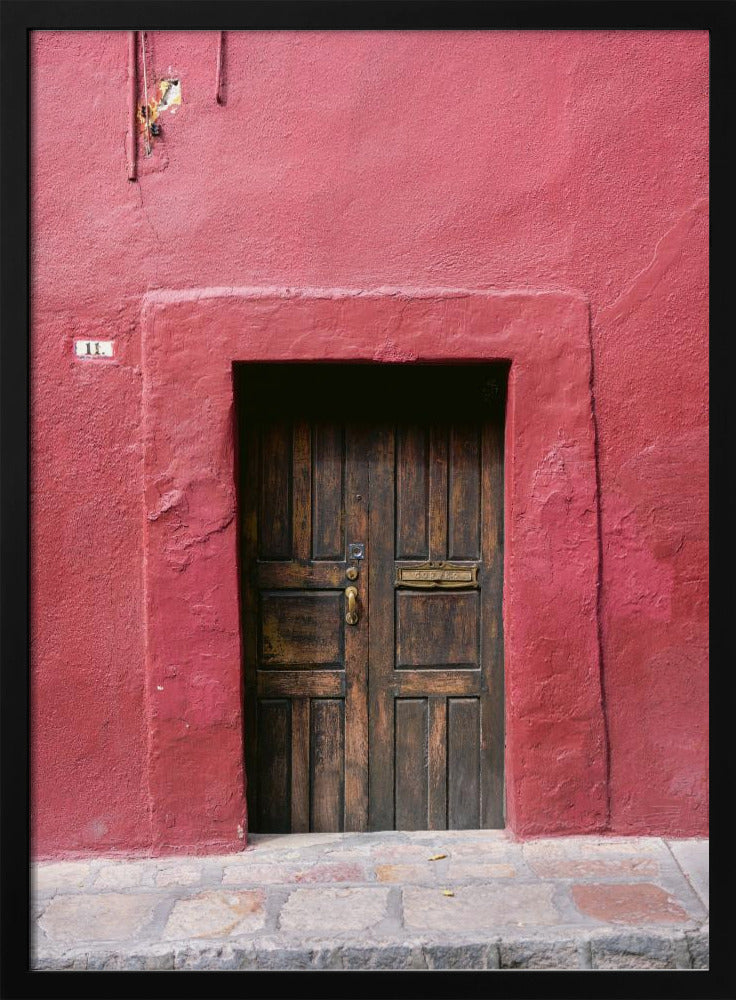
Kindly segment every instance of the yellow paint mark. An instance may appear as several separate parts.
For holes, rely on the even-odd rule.
[[[442,853],[431,856],[428,860],[431,861],[436,861],[441,860],[446,858],[448,856],[445,854]]]
[[[181,82],[178,78],[163,78],[157,82],[156,97],[149,100],[148,105],[142,104],[138,106],[137,118],[142,130],[146,130],[146,124],[151,127],[157,120],[161,112],[170,109],[173,113],[178,105],[182,105]],[[152,135],[158,135],[158,130],[152,129]]]

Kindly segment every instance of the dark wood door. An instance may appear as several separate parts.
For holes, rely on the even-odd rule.
[[[503,372],[483,367],[268,366],[244,366],[237,379],[240,426],[246,757],[250,830],[262,832],[503,827],[503,666],[501,625]],[[355,588],[353,624],[347,621],[350,586]]]

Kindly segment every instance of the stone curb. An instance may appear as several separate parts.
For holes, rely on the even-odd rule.
[[[277,937],[255,941],[194,943],[182,942],[148,948],[76,950],[53,954],[45,949],[39,952],[32,965],[34,971],[182,971],[416,970],[603,970],[708,969],[709,934],[707,928],[664,934],[637,929],[595,931],[582,935],[554,936],[533,935],[447,942],[413,939],[362,944],[322,941],[293,943]]]

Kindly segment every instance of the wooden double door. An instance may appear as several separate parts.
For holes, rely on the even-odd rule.
[[[501,625],[504,369],[486,366],[330,365],[242,365],[235,368],[238,419],[247,798],[250,830],[257,832],[503,827],[503,662]]]

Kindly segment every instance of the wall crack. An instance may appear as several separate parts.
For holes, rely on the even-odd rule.
[[[708,198],[700,198],[681,215],[670,229],[657,242],[650,260],[640,271],[636,273],[616,298],[599,309],[594,318],[594,324],[602,323],[625,312],[641,298],[644,291],[648,294],[661,279],[679,255],[684,241],[701,212],[708,207]]]

